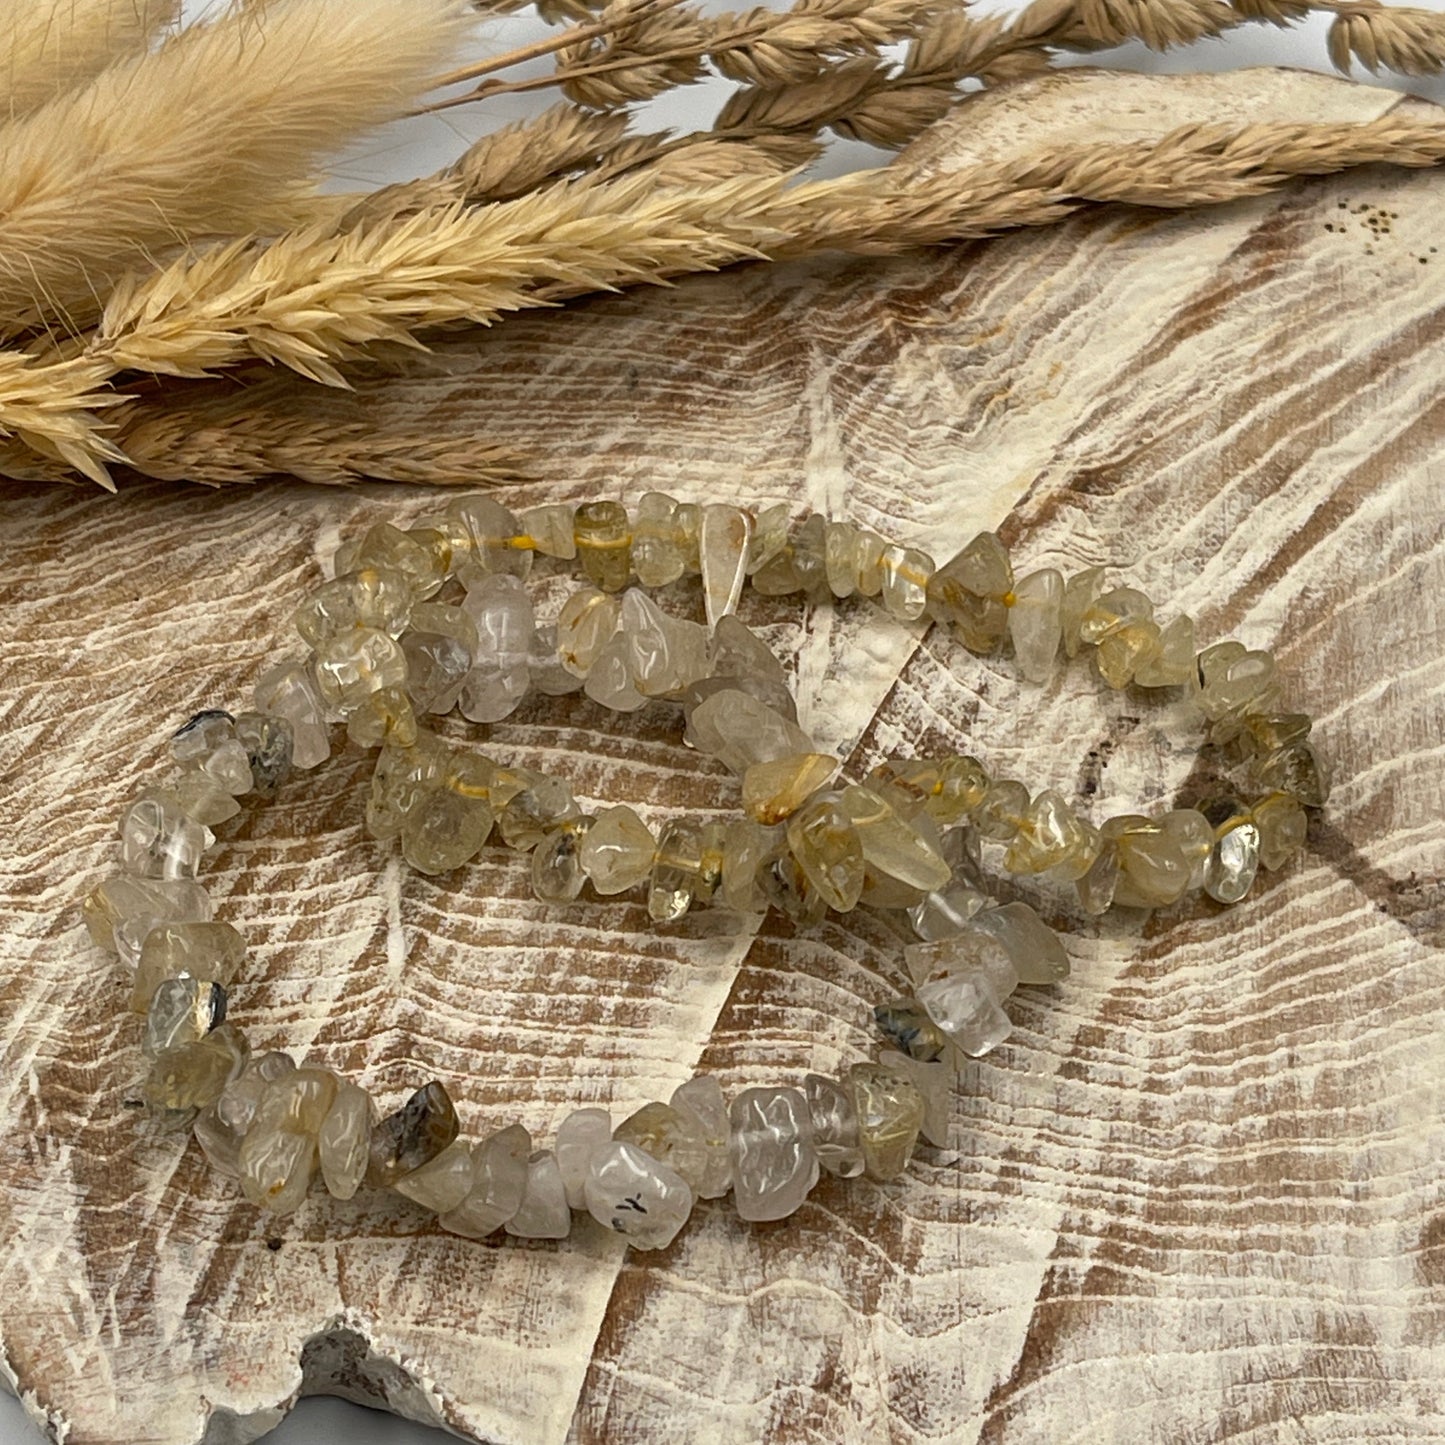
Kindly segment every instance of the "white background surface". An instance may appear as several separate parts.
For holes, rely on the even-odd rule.
[[[423,174],[449,163],[468,142],[509,121],[544,110],[557,97],[544,93],[507,97],[404,123],[360,146],[334,166],[334,186],[343,189],[359,189]],[[1231,69],[1249,65],[1282,64],[1332,73],[1325,54],[1326,17],[1311,16],[1304,25],[1282,32],[1267,26],[1253,26],[1161,56],[1135,43],[1079,62],[1154,73]],[[268,1445],[437,1445],[453,1436],[331,1398],[303,1399],[284,1423],[265,1438]],[[645,127],[706,128],[731,88],[726,82],[710,82],[662,98],[648,107]],[[482,21],[472,51],[479,56],[506,50],[552,32],[538,22],[520,16]],[[0,1391],[0,1445],[40,1445],[45,1438],[14,1398]],[[822,175],[887,161],[888,155],[861,144],[836,142],[817,168]],[[1445,78],[1409,81],[1394,76],[1373,78],[1359,71],[1358,78],[1399,90],[1411,90],[1445,104]],[[977,14],[1021,7],[984,1],[977,6]],[[518,75],[546,73],[551,63],[545,59],[519,71]],[[1410,0],[1419,7],[1443,10],[1445,0]],[[708,11],[746,7],[746,0],[730,5],[709,3]],[[188,4],[188,14],[216,7]]]

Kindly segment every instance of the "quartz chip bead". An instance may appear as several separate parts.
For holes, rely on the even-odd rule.
[[[459,1206],[469,1193],[473,1168],[470,1144],[458,1138],[427,1164],[397,1180],[395,1191],[437,1214],[447,1213]]]
[[[768,894],[761,877],[762,871],[785,847],[782,830],[776,826],[765,827],[747,819],[737,819],[727,823],[724,835],[721,883],[722,898],[728,907],[743,913],[764,913],[769,905]]]
[[[318,1157],[324,1184],[330,1194],[343,1200],[352,1198],[361,1184],[369,1163],[372,1132],[375,1122],[375,1106],[369,1094],[358,1085],[342,1079],[318,1132]]]
[[[693,1190],[677,1172],[638,1147],[622,1140],[614,1140],[594,1153],[585,1182],[585,1202],[588,1211],[600,1224],[625,1237],[631,1247],[641,1250],[659,1250],[670,1245],[687,1220],[693,1206]]]
[[[815,1150],[821,1169],[836,1177],[853,1178],[863,1173],[865,1162],[859,1135],[858,1119],[851,1090],[826,1077],[810,1073],[805,1077],[804,1086]]]
[[[354,549],[344,548],[337,552],[337,576],[376,570],[385,570],[403,577],[415,600],[424,600],[436,594],[445,579],[445,570],[435,552],[416,538],[388,523],[377,523],[366,532]]]
[[[535,629],[529,654],[530,684],[533,690],[544,696],[562,696],[580,691],[584,682],[563,665],[558,655],[558,636],[556,623],[538,623]]]
[[[882,552],[880,563],[882,604],[889,615],[903,621],[914,621],[923,616],[928,602],[928,586],[936,570],[933,558],[920,549],[901,546],[889,546]]]
[[[1256,765],[1255,774],[1262,787],[1294,795],[1304,807],[1322,807],[1328,799],[1330,788],[1329,773],[1310,745],[1301,741],[1274,751]]]
[[[227,1085],[216,1099],[202,1110],[195,1121],[194,1133],[211,1166],[229,1177],[238,1177],[240,1172],[239,1151],[244,1138],[250,1127],[263,1090],[268,1083],[295,1068],[293,1060],[285,1052],[271,1051],[250,1058],[240,1074]]]
[[[951,869],[929,837],[901,818],[884,795],[867,786],[849,785],[838,794],[841,805],[857,832],[864,860],[867,865],[915,889],[929,892],[947,885],[951,878]]]
[[[1202,814],[1194,809],[1176,809],[1163,814],[1158,820],[1162,833],[1176,844],[1190,869],[1186,889],[1202,887],[1205,868],[1214,840],[1213,828]]]
[[[395,687],[387,687],[371,693],[347,719],[347,736],[349,741],[362,748],[387,746],[409,747],[415,744],[418,733],[418,727],[411,699],[405,690]]]
[[[621,605],[617,599],[593,587],[584,587],[572,593],[562,607],[556,623],[558,656],[563,667],[578,677],[586,678],[598,657],[617,631]]]
[[[837,793],[825,793],[817,796],[789,818],[786,831],[790,850],[811,884],[828,906],[839,912],[848,912],[858,904],[864,882],[864,850],[859,833]]]
[[[498,828],[506,845],[524,852],[539,845],[555,830],[580,820],[581,814],[569,784],[563,779],[537,773],[525,775],[524,785],[501,804],[497,814]],[[492,794],[494,800],[498,795],[495,783]]]
[[[193,715],[173,733],[169,743],[169,750],[176,763],[198,765],[233,737],[234,718],[229,712],[219,709],[205,709]]]
[[[523,534],[530,539],[537,554],[569,561],[577,557],[574,530],[574,508],[566,503],[542,504],[517,514],[517,522]]]
[[[973,816],[974,825],[981,837],[999,842],[1012,843],[1029,819],[1030,798],[1027,788],[1017,781],[1004,779],[991,781]]]
[[[403,573],[381,568],[366,568],[325,582],[303,602],[293,615],[293,624],[300,636],[312,647],[320,647],[328,640],[358,627],[376,629],[397,637],[405,629],[415,597],[411,583]]]
[[[308,770],[325,761],[330,754],[330,741],[325,702],[308,669],[300,663],[284,662],[270,669],[257,681],[253,695],[254,711],[284,719],[292,729],[292,764],[296,769]]]
[[[1017,874],[1038,874],[1057,868],[1076,876],[1087,868],[1098,845],[1092,830],[1078,818],[1061,794],[1053,790],[1045,790],[1032,800],[1024,813],[1018,830],[1005,856],[1004,867]]]
[[[702,863],[701,832],[695,825],[677,819],[665,824],[660,835],[652,867],[648,899],[648,914],[657,922],[671,922],[681,918],[691,906],[698,889]]]
[[[252,790],[262,799],[271,799],[290,774],[293,762],[294,736],[292,725],[283,717],[248,710],[236,716],[234,731],[236,741],[245,749],[250,770]]]
[[[470,1238],[484,1238],[511,1220],[521,1206],[527,1185],[533,1143],[528,1132],[522,1125],[511,1125],[481,1141],[472,1149],[472,1168],[468,1192],[457,1206],[440,1216],[438,1223],[449,1232]]]
[[[262,1088],[251,1124],[239,1149],[239,1175],[244,1193],[251,1202],[275,1213],[290,1213],[303,1202],[317,1165],[317,1136],[337,1090],[338,1078],[328,1070],[309,1068],[291,1070]]]
[[[1011,596],[1013,574],[1008,552],[996,534],[987,531],[976,536],[954,559],[937,569],[927,584],[927,610],[931,616],[948,627],[967,649],[982,654],[994,651],[1002,641],[1008,626],[1008,610],[1005,599]]]
[[[203,1108],[217,1099],[228,1084],[239,1075],[249,1059],[250,1051],[244,1034],[231,1023],[223,1023],[199,1040],[163,1052],[155,1058],[146,1080],[144,1092],[149,1103],[159,1108],[171,1110]]]
[[[733,613],[721,618],[713,630],[707,666],[708,681],[719,684],[718,690],[729,688],[749,693],[791,722],[796,722],[796,705],[785,668],[772,649]]]
[[[747,575],[751,577],[786,550],[790,521],[790,508],[786,502],[772,504],[759,510],[755,515],[746,564]]]
[[[757,1222],[785,1218],[799,1208],[819,1177],[819,1161],[813,1144],[811,1120],[804,1095],[797,1089],[782,1087],[747,1088],[734,1099],[730,1112],[731,1133],[730,1144],[735,1202],[742,1219]]]
[[[876,1063],[860,1063],[850,1068],[848,1080],[853,1099],[859,1137],[868,1177],[882,1181],[894,1179],[904,1172],[914,1150],[924,1118],[924,1099],[910,1078],[901,1072]]]
[[[167,1050],[198,1041],[224,1021],[226,1010],[226,990],[214,982],[192,978],[170,978],[162,981],[153,992],[147,1015],[141,1050],[147,1058],[154,1059]]]
[[[874,1018],[881,1032],[906,1056],[924,1062],[938,1060],[947,1051],[948,1039],[914,998],[900,998],[875,1007]]]
[[[147,933],[139,952],[132,989],[131,1009],[142,1014],[149,1009],[156,989],[166,979],[191,978],[228,985],[233,981],[244,959],[246,947],[244,938],[231,924],[208,921],[179,923],[171,922],[159,923]]]
[[[448,788],[434,788],[422,794],[404,816],[401,829],[402,851],[406,862],[419,872],[433,876],[448,872],[467,863],[480,851],[492,829],[494,818],[493,810],[486,801],[464,796]]]
[[[1182,685],[1189,682],[1195,674],[1195,627],[1192,617],[1181,615],[1171,620],[1160,632],[1157,652],[1147,652],[1138,659],[1133,678],[1135,685],[1148,688]]]
[[[1070,961],[1059,935],[1045,923],[1034,908],[1024,902],[1012,902],[982,911],[974,921],[979,928],[994,937],[1005,948],[1020,983],[1026,985],[1048,985],[1061,981],[1070,974]]]
[[[141,877],[170,880],[195,879],[204,853],[215,841],[210,829],[186,816],[172,794],[162,790],[153,790],[133,803],[122,816],[119,826],[123,865],[127,871]]]
[[[674,1090],[670,1102],[674,1109],[691,1120],[704,1146],[706,1163],[699,1177],[690,1182],[698,1198],[719,1198],[728,1191],[732,1182],[729,1114],[721,1087],[713,1075],[697,1075]]]
[[[578,557],[589,580],[603,592],[616,593],[625,589],[631,570],[631,536],[626,508],[616,501],[598,501],[578,506],[574,519],[574,536]]]
[[[400,640],[407,667],[407,688],[415,708],[427,713],[447,714],[455,707],[472,666],[473,651],[458,637],[430,631],[408,631]]]
[[[888,1048],[879,1051],[878,1063],[911,1081],[923,1101],[923,1117],[920,1129],[920,1136],[936,1147],[947,1147],[954,1071],[946,1062],[922,1061]]]
[[[371,693],[384,688],[404,689],[407,678],[407,660],[398,642],[382,630],[356,627],[326,639],[316,651],[314,665],[317,687],[326,706],[343,717],[359,708]]]
[[[520,1205],[504,1227],[509,1235],[525,1238],[560,1239],[567,1237],[571,1226],[571,1218],[561,1174],[555,1154],[549,1150],[535,1152],[528,1163],[525,1187]]]
[[[457,1137],[459,1126],[454,1107],[445,1088],[439,1081],[433,1080],[414,1093],[402,1108],[381,1120],[371,1131],[366,1181],[372,1187],[386,1187],[436,1157]]]
[[[1014,602],[1008,613],[1008,629],[1020,673],[1032,683],[1046,683],[1054,673],[1063,627],[1062,617],[1064,586],[1062,574],[1055,569],[1042,569],[1019,579],[1014,586]]]
[[[1259,831],[1260,864],[1268,870],[1273,872],[1283,866],[1304,844],[1307,833],[1307,816],[1298,800],[1290,794],[1278,792],[1270,795],[1255,804],[1251,814]]]
[[[1124,815],[1105,821],[1102,831],[1104,843],[1112,840],[1116,846],[1119,872],[1112,900],[1119,905],[1151,908],[1166,906],[1179,898],[1187,888],[1193,868],[1172,831],[1167,831],[1159,821],[1138,815]]]
[[[651,872],[656,848],[656,841],[651,831],[634,810],[625,805],[616,805],[599,814],[581,838],[579,853],[581,866],[598,895],[609,896],[624,892],[645,880]]]
[[[622,643],[621,654],[630,683],[643,698],[672,694],[706,675],[708,667],[708,632],[699,625],[667,616],[644,592],[632,587],[623,596],[620,609],[618,637]],[[599,667],[595,663],[590,683]]]
[[[767,825],[775,824],[790,815],[830,779],[839,765],[838,757],[809,752],[752,764],[742,776],[742,796],[744,809],[755,821]]]
[[[705,611],[709,627],[716,627],[721,618],[734,612],[741,592],[753,522],[746,512],[734,506],[717,503],[702,505],[699,540],[699,555]]]
[[[1208,896],[1218,902],[1228,904],[1237,903],[1245,897],[1254,881],[1260,863],[1260,831],[1254,819],[1241,808],[1230,809],[1231,815],[1216,826],[1213,846],[1204,869],[1203,886]]]
[[[580,819],[560,827],[545,837],[533,850],[531,860],[532,889],[540,900],[550,902],[569,902],[577,898],[586,879],[581,857],[581,846],[589,829],[590,820]]]
[[[698,750],[716,758],[740,777],[754,764],[816,751],[812,741],[795,722],[745,691],[726,688],[707,697],[692,710],[687,723],[686,740]]]
[[[531,649],[534,630],[533,602],[520,580],[512,576],[488,575],[483,576],[467,592],[464,607],[476,625],[478,637],[472,668],[465,681],[460,696],[461,711],[471,722],[497,722],[510,715],[527,695],[531,678]]]
[[[607,1109],[593,1107],[572,1110],[557,1128],[554,1147],[569,1209],[577,1210],[586,1209],[585,1186],[590,1163],[597,1152],[612,1141],[613,1132],[611,1119]]]
[[[1069,577],[1065,583],[1061,606],[1061,626],[1063,643],[1066,656],[1071,659],[1077,655],[1084,642],[1081,632],[1083,616],[1106,588],[1105,568],[1091,567]]]
[[[678,502],[670,496],[659,492],[647,492],[638,500],[632,543],[632,564],[640,583],[649,589],[665,586],[682,578],[686,569],[676,516]]]
[[[646,705],[648,698],[637,688],[630,665],[631,643],[620,631],[612,637],[596,656],[588,673],[583,690],[591,700],[614,711],[626,713],[635,712]]]
[[[445,780],[447,759],[443,749],[431,734],[419,733],[417,740],[410,748],[382,746],[373,771],[366,813],[366,828],[372,838],[383,840],[399,836],[410,814],[417,809],[424,797],[441,786]]]
[[[189,880],[144,879],[128,874],[116,874],[102,881],[82,900],[82,915],[92,941],[100,948],[120,955],[123,963],[135,968],[145,939],[153,928],[163,922],[210,922],[213,911],[212,901],[200,884]]]
[[[446,506],[446,515],[465,533],[472,574],[477,572],[526,578],[534,561],[531,549],[514,544],[524,533],[524,528],[515,514],[492,498],[473,495],[455,499]]]
[[[703,1181],[709,1164],[708,1151],[703,1134],[691,1113],[686,1113],[666,1103],[654,1102],[645,1104],[620,1124],[614,1132],[614,1139],[634,1146],[673,1171],[693,1189]]]

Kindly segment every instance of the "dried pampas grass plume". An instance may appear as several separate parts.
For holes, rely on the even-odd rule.
[[[97,311],[96,299],[124,272],[193,237],[285,230],[296,223],[306,184],[320,161],[358,133],[405,112],[470,23],[458,0],[272,0],[232,10],[214,22],[190,27],[154,53],[121,63],[21,119],[0,127],[0,329],[9,333],[38,324],[74,325]]]
[[[90,79],[116,61],[143,52],[155,34],[178,21],[179,0],[11,0],[0,7],[0,113],[13,117],[27,113],[57,95]]]

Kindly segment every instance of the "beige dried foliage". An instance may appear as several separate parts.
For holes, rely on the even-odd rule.
[[[110,485],[105,462],[124,460],[119,450],[106,438],[98,412],[118,404],[122,398],[104,388],[113,370],[103,362],[87,360],[40,363],[33,358],[15,351],[0,351],[0,436],[16,438],[28,452],[77,471],[102,485]]]
[[[579,104],[600,109],[614,108],[651,98],[667,90],[696,81],[705,73],[703,54],[709,27],[697,10],[680,6],[662,10],[637,5],[634,0],[616,0],[597,17],[611,26],[608,32],[557,51],[557,72],[545,82],[558,84],[565,95]]]
[[[1344,73],[1350,70],[1352,56],[1373,74],[1385,69],[1404,75],[1436,75],[1445,69],[1445,13],[1414,8],[1352,5],[1338,12],[1327,35],[1331,62]]]
[[[302,184],[324,156],[365,129],[402,113],[470,23],[454,0],[272,0],[264,7],[231,11],[216,21],[186,30],[156,52],[113,66],[87,84],[0,128],[0,328],[11,331],[43,322],[70,326],[93,310],[95,300],[124,270],[189,237],[286,228],[294,224]]]
[[[470,201],[490,201],[511,199],[594,162],[622,141],[628,123],[625,114],[598,114],[562,103],[534,118],[502,128],[472,145],[450,170],[449,175],[460,184],[463,196]]]
[[[156,34],[177,22],[180,0],[10,0],[0,7],[0,113],[16,118],[94,77],[112,63],[144,51]]]
[[[1138,39],[1150,48],[1161,51],[1220,33],[1238,22],[1240,16],[1223,0],[1077,0],[1080,23],[1091,38],[1107,45],[1121,44],[1130,39]]]

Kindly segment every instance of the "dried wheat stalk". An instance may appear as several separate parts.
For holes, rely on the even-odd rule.
[[[13,0],[0,8],[0,114],[18,118],[63,92],[85,83],[115,61],[143,52],[154,36],[177,21],[180,0]]]
[[[308,179],[321,158],[357,133],[402,112],[470,23],[453,0],[271,0],[263,9],[231,11],[212,23],[190,27],[155,53],[124,61],[0,130],[0,333],[46,323],[70,327],[95,310],[95,299],[121,272],[190,237],[291,228],[307,205]],[[297,58],[305,54],[304,83],[298,83]]]

